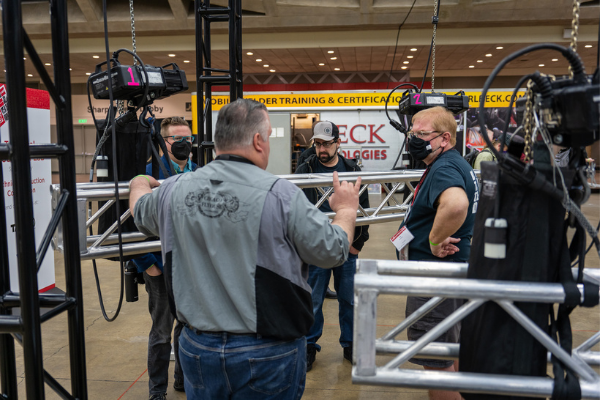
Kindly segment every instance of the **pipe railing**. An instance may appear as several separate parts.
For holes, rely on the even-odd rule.
[[[410,183],[420,179],[424,171],[419,170],[371,172],[367,171],[355,172],[344,172],[339,174],[340,179],[355,182],[360,176],[363,184],[362,192],[367,190],[367,185],[380,183],[384,195],[377,206],[358,210],[356,224],[358,226],[394,221],[401,222],[405,216],[415,188]],[[80,203],[106,201],[108,205],[101,206],[91,217],[85,216],[85,210],[81,210],[81,218],[85,220],[85,227],[89,228],[108,210],[115,200],[115,192],[114,183],[94,183],[77,183],[77,198]],[[118,244],[119,239],[112,228],[98,235],[86,235],[86,228],[80,232],[81,250],[81,259],[89,259],[115,257],[119,254]],[[288,175],[280,175],[280,179],[286,179],[303,189],[316,188],[322,193],[318,203],[323,203],[328,198],[332,191],[323,191],[322,187],[332,187],[333,179],[331,174],[292,174]],[[128,255],[142,254],[147,252],[149,248],[160,250],[160,241],[147,241],[143,233],[124,233],[121,238],[121,243],[129,243],[124,249]],[[117,186],[120,199],[129,199],[129,182],[119,182]],[[61,240],[62,234],[60,226],[53,240],[54,249],[62,250]],[[51,185],[51,191],[54,199],[53,204],[57,204],[61,189],[59,185]],[[406,198],[401,200],[397,199],[398,192],[403,190],[407,187],[410,193]],[[121,217],[121,221],[129,217],[129,209]],[[329,218],[334,219],[334,212],[325,213]]]
[[[600,399],[600,377],[590,366],[600,366],[600,352],[590,350],[600,342],[600,332],[593,335],[569,354],[515,306],[513,302],[563,303],[565,299],[564,287],[559,283],[517,282],[466,279],[468,264],[459,263],[373,260],[358,260],[355,281],[354,356],[355,365],[352,372],[352,379],[354,383],[456,391],[502,395],[515,395],[545,398],[552,395],[554,381],[550,378],[457,372],[453,373],[398,368],[412,357],[450,359],[458,359],[460,345],[434,342],[437,337],[485,302],[494,301],[502,308],[548,350],[548,363],[553,355],[579,376],[583,399]],[[377,299],[380,294],[412,295],[433,297],[428,302],[380,338],[376,337],[377,315]],[[395,337],[447,298],[467,298],[467,302],[417,341],[396,340]],[[587,268],[584,272],[584,282],[598,283],[600,279],[600,270]],[[391,354],[396,356],[384,365],[376,365],[376,354]],[[577,286],[583,297],[584,284]],[[572,274],[577,277],[578,268],[572,268]]]

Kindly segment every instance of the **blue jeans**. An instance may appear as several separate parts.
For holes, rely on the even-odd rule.
[[[179,356],[185,376],[185,388],[187,399],[232,399],[247,400],[260,399],[295,400],[301,398],[305,388],[306,368],[306,342],[304,337],[289,341],[261,338],[256,335],[236,335],[223,332],[209,333],[205,332],[197,333],[186,326],[181,333],[179,344]]]
[[[350,253],[345,263],[341,266],[330,269],[325,269],[312,265],[309,266],[309,273],[308,282],[312,289],[312,299],[313,305],[314,323],[307,336],[307,344],[315,346],[320,351],[321,347],[316,343],[322,335],[323,330],[324,320],[322,308],[325,296],[326,290],[329,284],[331,273],[333,273],[334,281],[334,287],[337,294],[337,298],[339,305],[339,323],[341,332],[339,342],[343,348],[352,346],[353,334],[353,319],[354,315],[353,311],[354,299],[354,276],[356,272],[356,261],[359,256]]]
[[[167,392],[171,347],[171,334],[175,319],[169,307],[168,298],[165,282],[163,275],[155,276],[150,276],[146,273],[144,273],[145,284],[148,295],[148,306],[152,321],[152,326],[149,334],[148,349],[148,359],[149,395],[162,394]],[[178,339],[183,326],[178,320],[174,332],[174,338],[175,364],[174,375],[175,379],[183,379],[183,374],[181,370],[178,354]]]

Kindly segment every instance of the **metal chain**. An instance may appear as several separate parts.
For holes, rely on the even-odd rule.
[[[133,0],[129,0],[130,12],[131,25],[132,37],[132,50],[134,54],[137,54],[136,49],[135,26],[135,21],[133,4]],[[118,114],[122,116],[125,112],[125,101],[121,100],[117,100]],[[133,66],[137,65],[137,60],[134,56],[133,61]]]
[[[524,146],[525,161],[528,162],[532,159],[533,155],[532,139],[533,105],[533,96],[534,96],[532,88],[533,86],[533,81],[529,80],[527,87],[527,92],[526,94],[527,98],[523,125],[524,133],[525,133],[524,137],[525,147]]]
[[[571,36],[571,40],[570,47],[573,51],[577,52],[577,48],[578,32],[579,24],[580,0],[573,0],[573,10]],[[573,72],[571,67],[569,65],[570,77],[573,78]]]
[[[132,52],[137,55],[136,46],[135,23],[134,15],[133,0],[129,0],[130,10],[131,27],[132,37]],[[137,59],[134,58],[134,65],[137,65]]]
[[[435,87],[434,83],[435,81],[435,57],[436,53],[435,42],[436,37],[437,23],[434,23],[432,41],[432,68],[431,89],[433,94]],[[438,2],[438,0],[434,0],[434,17],[437,16]]]

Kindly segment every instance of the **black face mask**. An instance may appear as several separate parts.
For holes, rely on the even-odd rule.
[[[408,150],[410,154],[415,160],[420,161],[424,160],[429,154],[433,152],[431,145],[431,141],[426,141],[420,138],[416,137],[411,137],[408,142]],[[440,136],[439,135],[432,139],[432,140]],[[441,146],[434,150],[437,151]]]
[[[189,142],[184,140],[180,142],[176,142],[171,145],[171,152],[174,157],[178,160],[182,161],[188,159],[192,148],[192,144]]]

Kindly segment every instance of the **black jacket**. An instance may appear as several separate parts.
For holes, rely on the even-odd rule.
[[[360,251],[363,247],[365,242],[369,239],[368,225],[363,226],[356,226],[354,234],[354,240],[352,244],[353,247]],[[295,172],[296,174],[313,173],[318,161],[319,162],[317,154],[313,154],[306,159],[306,161],[298,166]],[[308,199],[312,204],[316,204],[321,195],[316,188],[308,188],[306,189],[302,189]],[[361,171],[360,167],[352,160],[346,159],[338,153],[338,156],[343,162],[347,171]],[[369,208],[369,204],[368,191],[366,190],[360,195],[359,202],[360,206],[364,209]]]

